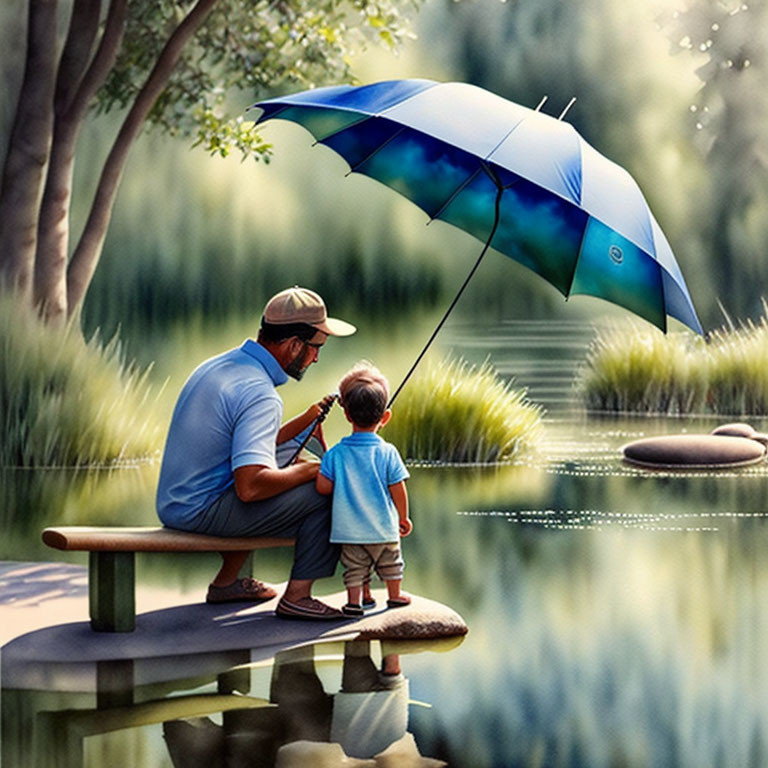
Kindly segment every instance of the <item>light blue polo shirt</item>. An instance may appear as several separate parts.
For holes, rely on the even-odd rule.
[[[157,512],[162,522],[167,526],[193,530],[195,517],[206,509],[234,483],[233,470],[244,465],[261,465],[276,469],[276,438],[282,422],[283,404],[275,388],[287,381],[287,376],[277,361],[264,347],[249,338],[241,346],[205,361],[190,376],[182,388],[174,410],[163,455],[156,500]]]
[[[373,432],[356,432],[345,437],[325,453],[321,461],[320,473],[333,482],[331,543],[347,543],[369,544],[399,541],[400,536],[398,513],[388,487],[408,478],[409,474],[396,448]]]

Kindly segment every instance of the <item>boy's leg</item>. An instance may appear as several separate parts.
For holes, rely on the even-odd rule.
[[[389,677],[397,676],[401,674],[400,658],[399,654],[388,654],[383,657],[381,671],[382,675]]]
[[[382,545],[375,563],[375,569],[380,578],[386,583],[388,594],[388,607],[399,607],[409,605],[411,601],[410,597],[401,593],[401,587],[404,563],[399,542],[395,542]]]
[[[362,606],[361,600],[362,590],[362,586],[347,587],[347,600],[348,604],[356,606]]]
[[[401,587],[402,579],[390,579],[386,580],[386,584],[388,595],[388,600],[395,600],[401,597]]]
[[[372,559],[365,546],[352,544],[343,544],[341,548],[341,561],[344,568],[343,579],[347,592],[348,603],[343,610],[348,615],[362,615],[362,606],[361,601],[364,581],[369,577],[371,567],[373,563]]]
[[[364,608],[372,608],[376,606],[376,602],[371,591],[371,578],[369,573],[368,577],[364,580],[362,588],[362,604]]]

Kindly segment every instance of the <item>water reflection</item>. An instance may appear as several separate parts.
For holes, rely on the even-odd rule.
[[[132,525],[156,525],[157,521],[154,505],[154,494],[159,466],[152,462],[106,468],[64,468],[36,469],[0,467],[0,523],[5,533],[0,544],[0,559],[38,558],[46,560],[50,552],[40,541],[39,537],[42,527],[58,524],[81,525],[121,525],[130,519]]]
[[[172,765],[176,768],[239,768],[291,768],[295,766],[438,766],[446,763],[423,758],[409,729],[410,685],[405,675],[383,676],[373,657],[383,655],[399,663],[399,654],[450,650],[462,642],[458,639],[411,644],[388,640],[384,649],[376,650],[368,640],[285,649],[271,659],[254,662],[249,650],[174,658],[104,660],[88,663],[46,662],[47,690],[37,688],[42,673],[19,670],[3,660],[2,719],[2,765],[6,768],[80,768],[87,765],[144,766]],[[193,677],[178,677],[186,671],[194,670]]]
[[[486,334],[459,327],[457,352],[481,362],[489,350],[548,411],[541,451],[502,467],[414,467],[409,485],[415,529],[405,542],[409,589],[449,605],[463,616],[471,630],[464,643],[448,654],[403,655],[409,698],[407,728],[421,752],[457,768],[564,767],[761,768],[768,764],[768,520],[768,465],[718,472],[648,472],[622,464],[620,447],[649,434],[710,431],[722,418],[599,417],[574,409],[571,376],[590,334],[589,328],[512,325]],[[385,699],[344,679],[343,668],[360,670],[360,679],[371,682],[384,650],[371,646],[370,661],[327,646],[308,658],[291,658],[297,666],[282,679],[307,681],[303,695],[272,700],[273,665],[222,656],[194,659],[190,670],[173,658],[163,676],[144,662],[133,664],[132,701],[121,703],[123,669],[92,671],[90,687],[56,685],[76,671],[59,669],[25,689],[16,683],[3,689],[3,767],[34,764],[37,713],[111,708],[119,712],[161,700],[187,707],[189,696],[206,696],[207,711],[163,714],[162,723],[85,736],[82,755],[88,765],[194,766],[191,756],[172,755],[176,742],[200,750],[207,765],[246,754],[253,762],[260,747],[276,759],[275,729],[301,735],[295,712],[313,710],[304,727],[354,756],[342,733],[357,732],[339,715],[361,695],[379,703]],[[42,523],[153,523],[154,468],[77,479],[70,491],[61,478],[4,492],[30,498],[1,547],[7,557],[58,561],[63,553],[45,551],[38,538]],[[211,564],[191,557],[139,561],[137,572],[140,588],[151,580],[202,596]],[[291,553],[258,553],[255,569],[257,576],[285,578]],[[385,691],[391,704],[392,733],[403,731],[398,699]],[[211,696],[237,697],[238,713],[213,707]],[[760,431],[768,431],[768,421],[748,419]],[[365,714],[355,725],[377,721],[377,714]],[[340,580],[327,583],[327,592],[342,588]],[[235,737],[242,724],[249,723],[248,735]],[[434,704],[432,709],[413,705],[413,699]],[[218,675],[232,675],[219,691]],[[0,603],[6,617],[13,603]]]

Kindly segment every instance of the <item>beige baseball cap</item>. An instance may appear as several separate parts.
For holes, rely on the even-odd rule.
[[[295,286],[277,294],[270,299],[265,307],[263,316],[265,321],[271,324],[280,325],[296,323],[305,323],[329,335],[338,336],[347,336],[355,333],[356,327],[342,320],[328,317],[324,300],[316,293],[308,289]]]

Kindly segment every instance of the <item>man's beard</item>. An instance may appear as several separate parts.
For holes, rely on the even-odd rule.
[[[298,381],[302,378],[308,367],[305,364],[305,354],[302,352],[289,363],[284,370],[287,375]]]

